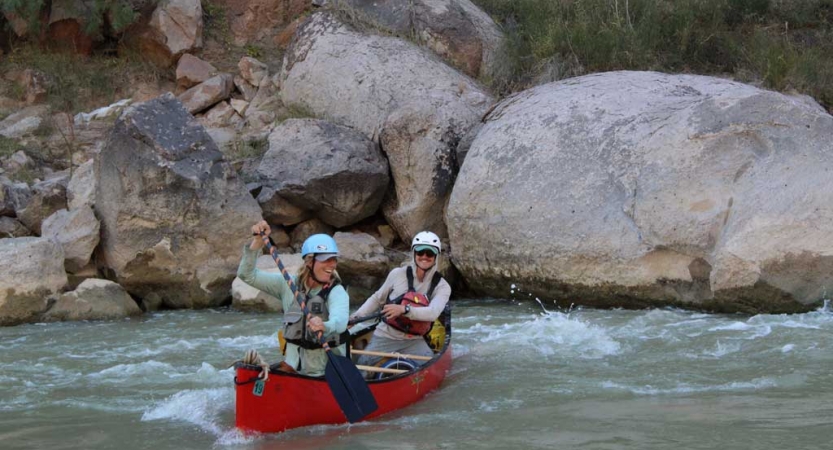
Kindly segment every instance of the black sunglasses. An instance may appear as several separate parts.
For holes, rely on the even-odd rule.
[[[422,250],[418,251],[414,251],[415,255],[422,257],[424,256],[428,256],[435,257],[436,255],[435,253],[430,250]]]

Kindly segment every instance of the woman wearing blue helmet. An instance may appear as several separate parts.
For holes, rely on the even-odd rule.
[[[324,234],[311,235],[302,245],[303,264],[294,280],[298,290],[306,296],[306,312],[300,307],[282,274],[261,271],[256,268],[256,261],[264,244],[259,236],[263,232],[267,237],[272,233],[267,221],[260,221],[252,227],[253,238],[251,244],[244,246],[243,255],[237,274],[240,279],[250,285],[281,299],[284,308],[283,333],[286,344],[284,359],[280,364],[281,370],[294,371],[315,376],[323,375],[327,362],[327,357],[317,336],[322,332],[334,354],[346,355],[345,341],[349,308],[349,299],[336,270],[338,259],[338,249],[335,241],[331,236]]]

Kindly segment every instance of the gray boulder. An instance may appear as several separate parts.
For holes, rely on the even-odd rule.
[[[100,279],[86,279],[75,290],[62,294],[46,313],[41,318],[46,321],[111,320],[120,319],[131,316],[137,316],[143,313],[137,304],[122,287],[111,281]]]
[[[231,287],[232,303],[233,308],[241,311],[267,313],[283,311],[283,306],[281,300],[271,295],[257,289],[249,285],[240,279],[235,277]],[[288,273],[293,274],[297,273],[303,262],[299,254],[281,254],[281,261]],[[265,272],[279,274],[281,273],[275,262],[270,255],[261,255],[256,262],[256,267],[260,270]]]
[[[47,307],[49,297],[59,292],[67,283],[67,277],[63,265],[64,256],[60,245],[46,238],[20,237],[21,238],[0,239],[0,308],[0,326],[18,325],[36,320]]]
[[[262,159],[258,169],[261,179],[281,197],[300,208],[308,210],[324,222],[337,228],[351,225],[374,214],[378,209],[387,190],[389,179],[387,161],[378,146],[362,134],[349,128],[316,119],[290,119],[277,126],[269,136],[269,149]]]
[[[224,73],[215,76],[187,90],[178,97],[182,102],[188,111],[193,114],[203,111],[220,102],[228,98],[234,88],[233,77],[231,74]]]
[[[44,117],[48,112],[47,106],[37,105],[27,107],[17,111],[0,121],[0,136],[16,139],[30,134],[39,128]]]
[[[78,272],[90,263],[91,256],[100,240],[99,233],[100,225],[91,207],[85,205],[76,209],[69,210],[63,209],[57,211],[42,223],[42,236],[52,239],[60,244],[64,250],[65,266],[67,272],[74,273]]]
[[[815,103],[717,78],[642,72],[609,72],[543,85],[509,97],[496,106],[472,144],[446,211],[455,264],[476,291],[497,296],[506,295],[513,283],[534,294],[590,305],[635,307],[653,304],[677,304],[727,311],[791,311],[807,309],[833,289],[833,179],[828,168],[833,166],[833,118]]]
[[[36,234],[41,235],[42,222],[48,217],[60,209],[66,208],[67,204],[67,186],[69,182],[69,174],[61,174],[53,178],[34,184],[31,189],[32,195],[26,203],[24,207],[16,210],[16,214],[18,218],[25,226]]]
[[[20,182],[15,183],[6,177],[0,175],[0,216],[15,217],[17,211],[25,208],[32,196],[32,190],[26,183]]]
[[[163,306],[174,308],[197,308],[220,305],[226,300],[240,257],[240,243],[250,235],[248,228],[261,217],[260,208],[205,131],[171,93],[126,109],[118,121],[102,152],[96,157],[96,171],[99,177],[96,196],[96,211],[102,226],[99,263],[107,277],[116,281],[139,299],[153,294]]]
[[[95,200],[95,194],[97,179],[95,172],[94,160],[90,159],[75,169],[67,186],[67,196],[70,209],[77,209],[86,206],[90,207],[94,206]]]
[[[257,196],[257,201],[262,209],[263,213],[263,218],[272,224],[276,224],[286,226],[291,226],[306,221],[312,217],[312,213],[308,210],[296,206],[287,199],[283,197],[276,191],[270,187],[264,187]]]
[[[5,216],[0,216],[0,239],[31,236],[33,234],[24,225],[17,220],[13,218]]]
[[[411,36],[432,50],[453,66],[474,78],[494,76],[500,68],[501,63],[500,52],[503,51],[504,37],[496,23],[484,12],[468,0],[342,0],[349,8],[375,23],[389,29],[401,36]]]
[[[383,207],[385,217],[405,242],[422,229],[431,229],[445,235],[442,213],[457,170],[454,154],[457,141],[483,116],[493,99],[473,81],[445,64],[430,52],[402,39],[357,33],[327,13],[316,13],[300,27],[285,55],[281,80],[281,94],[285,104],[299,106],[333,122],[350,126],[368,136],[378,137],[381,148],[388,156],[395,187],[390,199]]]
[[[377,239],[367,233],[355,233],[337,232],[334,236],[340,252],[338,271],[343,281],[349,288],[351,303],[360,304],[371,294],[383,284],[390,270],[399,266],[407,260],[407,254],[386,250]]]

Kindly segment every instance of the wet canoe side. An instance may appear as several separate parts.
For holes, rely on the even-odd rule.
[[[241,430],[265,433],[280,432],[294,428],[319,424],[337,424],[347,422],[324,379],[280,372],[272,372],[260,395],[256,395],[254,382],[248,382],[258,376],[259,369],[253,366],[239,365],[236,370],[236,382],[241,384],[236,384],[236,426]],[[415,372],[367,382],[380,408],[365,420],[408,406],[438,387],[450,369],[452,358],[451,346],[447,345],[440,357],[429,362]]]

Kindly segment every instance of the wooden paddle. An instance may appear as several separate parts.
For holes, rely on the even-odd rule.
[[[342,411],[349,422],[353,423],[360,420],[377,409],[378,405],[361,372],[349,358],[334,354],[320,331],[318,336],[328,358],[328,363],[325,369],[325,378],[332,393]],[[267,235],[261,232],[260,236],[287,282],[297,301],[306,315],[308,311],[303,296],[296,287],[294,282],[279,258],[277,250],[271,243]]]

